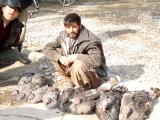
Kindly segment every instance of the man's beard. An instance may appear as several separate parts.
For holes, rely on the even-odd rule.
[[[79,33],[80,32],[77,33],[73,32],[68,34],[69,38],[74,39],[76,39],[78,37]]]

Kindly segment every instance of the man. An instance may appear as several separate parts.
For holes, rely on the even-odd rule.
[[[21,50],[22,42],[20,42],[20,37],[22,29],[24,25],[17,19],[21,11],[21,6],[19,1],[17,0],[3,0],[2,7],[0,7],[0,69],[6,66],[13,64],[15,61],[20,60],[20,61],[25,63],[27,61],[23,61],[19,52]]]
[[[33,4],[33,0],[16,0],[18,4],[19,8],[21,11],[19,15],[18,14],[18,19],[21,23],[22,21],[23,27],[21,31],[20,38],[19,42],[20,41],[21,43],[24,42],[26,30],[26,25],[28,17],[28,7],[31,6],[32,2]],[[11,3],[16,1],[15,0],[11,1],[13,0],[1,0],[0,3],[0,10],[2,13],[1,8],[1,7],[5,5],[5,3],[6,5],[8,1],[9,4],[13,4]],[[35,3],[37,5],[40,3]],[[38,2],[40,1],[35,1]]]
[[[102,47],[101,41],[91,32],[87,29],[86,29],[84,25],[81,24],[81,19],[79,15],[75,13],[72,13],[67,15],[64,19],[64,24],[65,30],[61,32],[57,39],[47,44],[44,48],[44,52],[49,59],[53,61],[57,71],[62,75],[68,76],[71,77],[71,80],[75,86],[77,88],[81,87],[86,89],[95,88],[99,86],[101,82],[99,78],[99,76],[107,77],[107,70],[105,62],[105,58]],[[61,53],[56,50],[61,47]]]

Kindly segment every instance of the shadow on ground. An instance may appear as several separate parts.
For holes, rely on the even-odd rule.
[[[138,78],[145,73],[144,69],[145,65],[138,64],[136,65],[123,65],[115,66],[117,65],[113,66],[115,65],[111,66],[108,66],[108,72],[113,74],[116,75],[120,76],[121,77],[126,80],[134,80]]]
[[[136,30],[128,29],[124,29],[124,30],[110,31],[108,31],[101,34],[107,34],[110,38],[117,37],[124,34],[134,33],[138,32]]]
[[[2,69],[0,69],[0,87],[3,87],[9,85],[13,85],[17,84],[18,80],[18,77],[24,73],[27,72],[37,73],[41,73],[41,70],[39,68],[39,64],[41,63],[37,62],[26,65],[23,64],[18,62],[18,63],[12,65]]]
[[[63,114],[63,113],[56,109],[52,110],[48,109],[44,109],[43,105],[38,105],[39,104],[35,105],[31,105],[34,106],[33,108],[29,107],[25,107],[21,106],[23,107],[9,108],[5,109],[1,111],[0,112],[0,119],[8,119],[12,118],[14,120],[19,119],[23,120],[24,119],[31,120],[35,119],[33,120],[39,120],[50,119],[59,120],[63,119],[61,118]]]

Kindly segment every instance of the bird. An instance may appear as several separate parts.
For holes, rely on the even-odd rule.
[[[28,98],[32,91],[37,89],[40,87],[36,84],[28,83],[30,84],[26,84],[18,86],[13,90],[12,89],[11,96],[12,100],[18,101],[22,101],[26,102]]]
[[[81,90],[84,91],[81,93],[89,99],[94,100],[100,99],[99,98],[101,93],[101,90],[97,89],[90,89],[85,91]]]
[[[70,88],[65,90],[64,90],[61,95],[63,97],[60,97],[60,110],[64,111],[62,112],[67,112],[73,114],[90,114],[94,112],[95,110],[96,105],[96,101],[99,97],[100,96],[98,91],[95,89],[90,90],[76,89]]]
[[[70,113],[70,111],[69,107],[72,102],[68,100],[71,99],[74,93],[74,88],[65,88],[61,93],[59,98],[58,101],[58,106],[60,107],[58,107],[61,111]]]
[[[95,110],[96,105],[96,101],[92,100],[93,99],[88,99],[84,96],[82,95],[78,95],[80,96],[74,96],[72,97],[74,98],[70,99],[71,103],[69,107],[71,115],[72,114],[90,114],[94,112]]]
[[[46,108],[50,109],[54,108],[58,108],[58,102],[60,94],[61,91],[57,88],[50,87],[45,93],[43,96],[43,103]]]
[[[160,88],[153,88],[152,86],[151,90],[155,93],[156,97],[156,98],[160,97]]]
[[[97,117],[101,120],[118,120],[118,118],[120,110],[120,105],[123,94],[129,90],[124,86],[118,86],[114,88],[113,88],[108,91],[103,91],[101,94],[99,99],[97,100],[96,105],[96,111],[95,109]]]
[[[32,76],[35,74],[33,73],[28,72],[21,74],[18,80],[18,85],[22,85],[30,83],[32,79]]]
[[[121,105],[119,117],[119,120],[147,120],[145,119],[149,118],[149,114],[150,115],[153,102],[153,101],[156,97],[156,95],[152,92],[154,91],[148,91],[142,90],[138,91],[130,91],[124,94],[122,99],[121,101]]]
[[[26,87],[20,85],[18,86],[14,89],[11,91],[11,100],[18,101],[19,101],[23,99],[23,96],[19,94],[21,94],[21,93],[25,88]]]
[[[35,73],[32,77],[31,83],[39,85],[40,87],[43,86],[48,85],[48,81],[44,76],[43,74],[37,73],[36,75]]]
[[[46,86],[43,86],[31,92],[31,93],[28,98],[27,102],[32,103],[39,103],[43,101],[43,96],[47,90],[48,89],[48,85],[44,85]]]

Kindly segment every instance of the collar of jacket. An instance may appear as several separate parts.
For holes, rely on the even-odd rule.
[[[87,29],[86,30],[85,26],[82,25],[79,35],[77,39],[78,40],[77,44],[78,44],[82,42],[89,41],[89,33]]]

